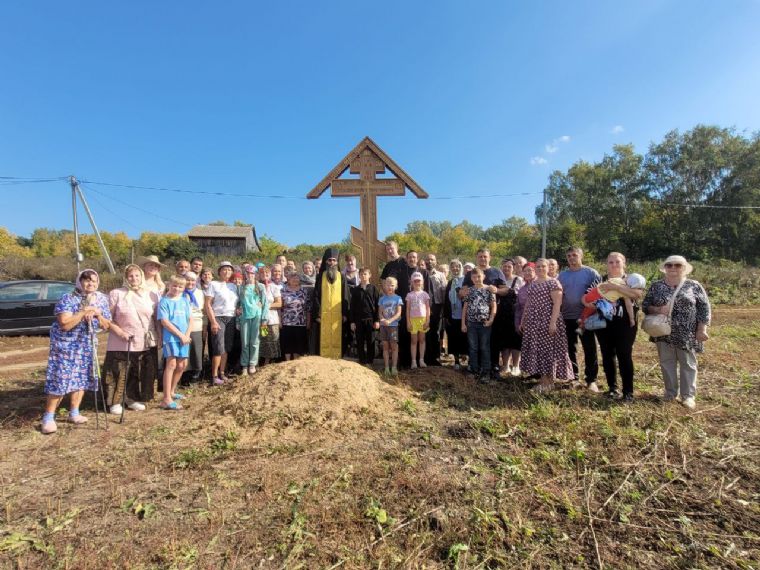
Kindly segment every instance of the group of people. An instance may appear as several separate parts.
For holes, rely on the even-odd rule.
[[[166,265],[153,255],[125,267],[123,287],[102,294],[97,272],[88,268],[78,275],[74,291],[63,296],[56,306],[45,389],[47,400],[41,426],[43,434],[56,432],[56,410],[64,395],[71,394],[69,421],[79,424],[88,421],[78,410],[85,390],[101,389],[108,412],[142,411],[155,396],[156,381],[161,375],[161,409],[180,410],[185,396],[177,389],[181,381],[200,381],[204,372],[204,353],[208,350],[210,382],[215,386],[227,383],[231,374],[254,375],[259,365],[309,354],[341,359],[353,347],[360,364],[373,365],[378,340],[382,345],[384,374],[395,375],[399,370],[441,365],[442,351],[452,356],[455,370],[464,370],[480,383],[511,376],[537,380],[533,390],[548,393],[559,383],[570,382],[598,393],[598,343],[609,397],[631,403],[634,392],[633,346],[638,332],[638,312],[665,317],[671,327],[655,338],[665,386],[665,400],[679,399],[687,408],[695,407],[697,353],[702,351],[710,319],[710,306],[704,287],[688,277],[693,268],[682,256],[671,256],[660,265],[665,277],[648,288],[642,276],[627,273],[625,255],[614,251],[607,256],[605,276],[583,264],[583,250],[573,246],[566,251],[567,267],[561,271],[556,260],[539,258],[533,263],[520,256],[502,259],[500,267],[492,267],[489,249],[478,250],[476,264],[454,260],[440,265],[432,252],[422,259],[414,250],[401,257],[396,242],[386,243],[387,261],[380,275],[380,291],[373,283],[372,268],[358,268],[354,255],[346,255],[341,270],[339,250],[328,248],[321,259],[296,264],[281,254],[274,264],[220,262],[215,273],[198,258],[178,261],[167,285],[160,275]],[[109,331],[104,366],[97,369],[97,331]],[[584,375],[580,374],[576,350],[580,342],[584,356]]]

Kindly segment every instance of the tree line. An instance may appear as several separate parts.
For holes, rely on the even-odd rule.
[[[478,248],[488,246],[495,256],[520,254],[532,258],[540,253],[542,220],[547,222],[547,256],[562,258],[569,243],[583,247],[591,258],[601,259],[610,251],[622,251],[631,259],[648,262],[676,252],[694,260],[724,259],[757,265],[760,255],[760,209],[751,209],[760,206],[760,132],[748,136],[730,128],[700,125],[686,132],[670,131],[661,141],[651,143],[645,154],[638,154],[631,144],[615,146],[597,162],[578,161],[565,171],[553,171],[546,187],[546,213],[540,204],[536,209],[536,224],[514,215],[493,226],[483,227],[466,220],[459,223],[418,220],[408,224],[403,232],[391,233],[385,239],[398,241],[401,251],[436,252],[440,257],[473,259]],[[181,234],[144,232],[135,241],[123,232],[101,234],[114,261],[125,262],[133,255],[152,254],[168,259],[197,255],[196,246]],[[75,254],[73,231],[37,228],[29,238],[19,238],[0,227],[0,257],[71,257]],[[320,256],[326,245],[336,245],[348,251],[351,247],[348,237],[338,244],[301,244],[291,247],[265,234],[259,240],[263,251],[255,256],[269,262],[280,252],[289,252],[302,260]],[[79,246],[86,259],[100,256],[94,234],[82,234]],[[499,208],[499,203],[483,201],[483,208]],[[235,225],[249,225],[238,220]],[[224,225],[223,220],[210,223]]]

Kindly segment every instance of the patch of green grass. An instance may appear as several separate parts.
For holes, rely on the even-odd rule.
[[[192,448],[180,452],[174,461],[174,466],[179,469],[189,469],[197,467],[205,463],[210,457],[208,450],[196,448]]]
[[[517,457],[510,455],[502,455],[500,454],[496,456],[499,462],[497,470],[502,474],[508,475],[511,480],[516,481],[524,481],[525,475],[522,465],[522,461]]]
[[[236,449],[239,436],[234,430],[228,430],[227,431],[212,439],[207,448],[193,448],[182,451],[175,459],[173,463],[176,468],[181,469],[189,469],[201,466],[213,459],[219,457]]]
[[[489,417],[482,417],[484,418],[479,418],[471,422],[472,427],[485,435],[492,437],[503,434],[505,431],[504,427],[502,423]]]
[[[369,497],[367,501],[367,506],[364,515],[382,528],[383,527],[391,526],[395,523],[395,519],[391,516],[388,513],[378,500],[373,497]]]
[[[417,408],[413,400],[409,399],[405,399],[400,405],[400,409],[404,412],[411,416],[417,416]]]
[[[232,451],[236,449],[239,437],[238,433],[233,430],[227,430],[227,431],[211,441],[210,448],[214,454],[220,454],[228,451]]]

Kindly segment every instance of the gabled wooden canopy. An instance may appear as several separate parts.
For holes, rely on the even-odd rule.
[[[319,198],[332,184],[335,180],[339,179],[350,166],[351,162],[358,158],[365,148],[369,148],[383,163],[388,170],[395,176],[404,183],[405,187],[409,189],[417,198],[423,199],[428,198],[428,194],[392,159],[369,137],[364,137],[342,160],[307,194],[307,198],[312,199]]]

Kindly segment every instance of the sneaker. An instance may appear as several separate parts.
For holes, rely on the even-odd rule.
[[[587,388],[590,392],[595,393],[599,393],[600,391],[598,385],[596,381],[593,381],[587,384]]]
[[[624,394],[622,398],[622,402],[625,404],[631,404],[634,402],[634,398],[633,394]]]
[[[109,413],[113,414],[114,415],[121,415],[123,411],[122,405],[120,404],[115,404],[109,407]]]
[[[127,406],[130,410],[137,411],[145,411],[146,407],[145,405],[139,402],[133,402]]]
[[[83,424],[88,422],[88,418],[80,414],[79,414],[75,416],[69,415],[68,417],[68,421],[73,424],[78,425]]]
[[[256,372],[256,366],[249,366],[248,369],[248,374],[251,375],[255,374]]]
[[[220,377],[215,377],[212,382],[212,385],[216,386],[220,386],[225,384],[224,380]]]
[[[682,401],[679,395],[672,395],[664,394],[662,398],[662,401],[667,403],[674,402],[680,402]]]
[[[53,420],[45,422],[41,422],[41,432],[44,434],[51,434],[57,431],[57,423]]]
[[[605,394],[607,398],[614,400],[618,400],[622,397],[621,393],[617,390],[616,389],[614,390],[610,390]]]
[[[685,408],[692,410],[696,408],[696,405],[695,398],[691,397],[688,397],[683,399],[682,403]]]
[[[249,375],[248,370],[246,367],[243,367],[240,373],[240,376],[244,377]]]

